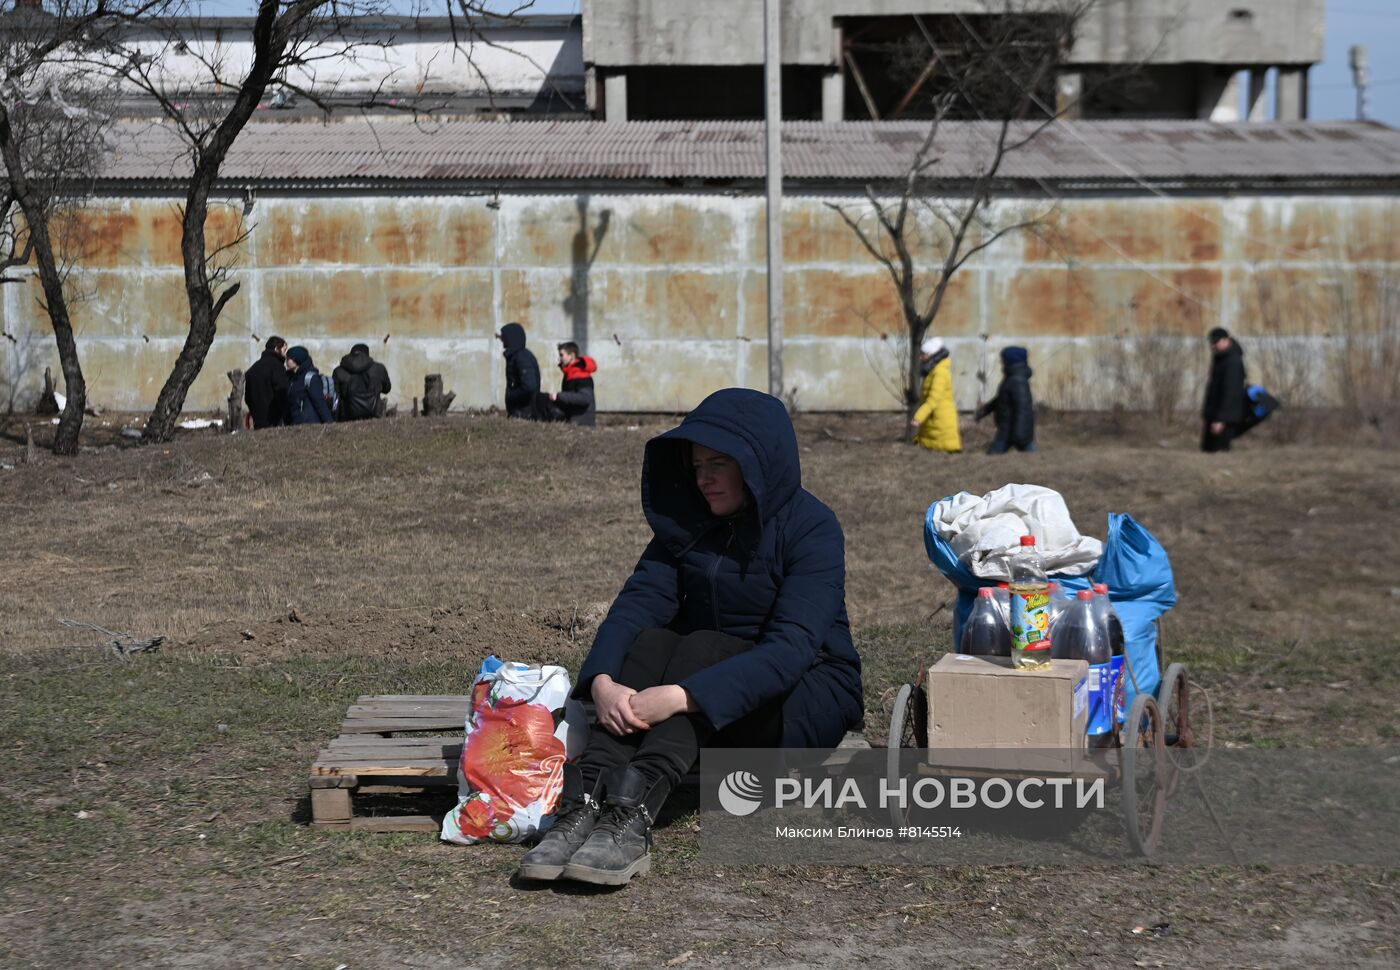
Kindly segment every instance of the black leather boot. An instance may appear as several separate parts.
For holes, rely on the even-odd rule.
[[[663,779],[651,780],[630,766],[615,769],[613,777],[608,780],[602,815],[583,846],[576,851],[563,870],[563,878],[599,885],[624,885],[633,877],[647,872],[650,866],[651,830],[655,819],[670,790],[670,783]]]
[[[588,838],[598,821],[602,806],[599,800],[601,779],[590,789],[586,790],[580,769],[575,765],[567,763],[564,767],[564,786],[554,823],[537,844],[522,856],[517,874],[524,879],[555,880],[559,878],[569,860]]]

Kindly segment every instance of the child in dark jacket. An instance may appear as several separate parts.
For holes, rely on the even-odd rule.
[[[1036,452],[1034,404],[1029,382],[1033,372],[1028,363],[1028,353],[1024,347],[1005,347],[1001,353],[1003,377],[995,397],[977,409],[974,419],[979,421],[990,413],[994,416],[996,435],[987,450],[987,454],[1002,454],[1012,448],[1025,452]]]
[[[334,423],[335,419],[326,392],[327,379],[322,376],[316,368],[308,350],[302,346],[294,346],[287,352],[288,368],[292,373],[287,393],[288,408],[292,425]]]
[[[834,747],[864,715],[860,666],[844,603],[844,537],[835,513],[802,487],[796,436],[782,401],[757,391],[733,388],[711,394],[674,429],[648,442],[642,473],[642,506],[654,536],[600,628],[579,675],[576,693],[595,701],[598,719],[577,762],[566,766],[558,820],[541,842],[521,859],[521,877],[570,880],[620,886],[648,869],[651,827],[665,799],[709,743],[755,747]]]

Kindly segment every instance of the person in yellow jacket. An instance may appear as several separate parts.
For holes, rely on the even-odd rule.
[[[911,427],[918,429],[914,440],[925,449],[950,453],[961,452],[962,446],[954,395],[951,365],[948,351],[941,337],[930,337],[921,346],[921,367],[925,376],[922,386],[922,403],[911,419]]]

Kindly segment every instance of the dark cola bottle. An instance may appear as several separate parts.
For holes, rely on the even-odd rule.
[[[1101,582],[1093,585],[1095,610],[1106,626],[1109,638],[1111,652],[1112,656],[1121,656],[1124,652],[1124,632],[1120,617],[1112,605],[1109,593],[1109,587]]]
[[[1096,598],[1093,590],[1082,590],[1060,618],[1053,643],[1054,657],[1058,659],[1083,660],[1089,664],[1087,680],[1087,710],[1086,727],[1087,741],[1090,747],[1104,747],[1112,741],[1114,723],[1112,662],[1113,658],[1107,625],[1094,602]]]
[[[979,592],[973,609],[963,628],[957,653],[979,656],[1011,656],[1011,637],[995,598],[995,591],[990,587],[982,587]]]

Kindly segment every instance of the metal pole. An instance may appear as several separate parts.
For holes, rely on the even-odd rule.
[[[782,355],[783,330],[782,179],[781,143],[781,81],[780,0],[764,0],[765,85],[766,89],[765,116],[767,213],[767,270],[769,393],[781,399],[784,394]]]
[[[1369,82],[1369,53],[1367,45],[1359,44],[1351,46],[1349,53],[1349,60],[1356,92],[1356,110],[1357,120],[1363,121],[1367,120],[1368,109],[1367,98],[1367,89]]]

